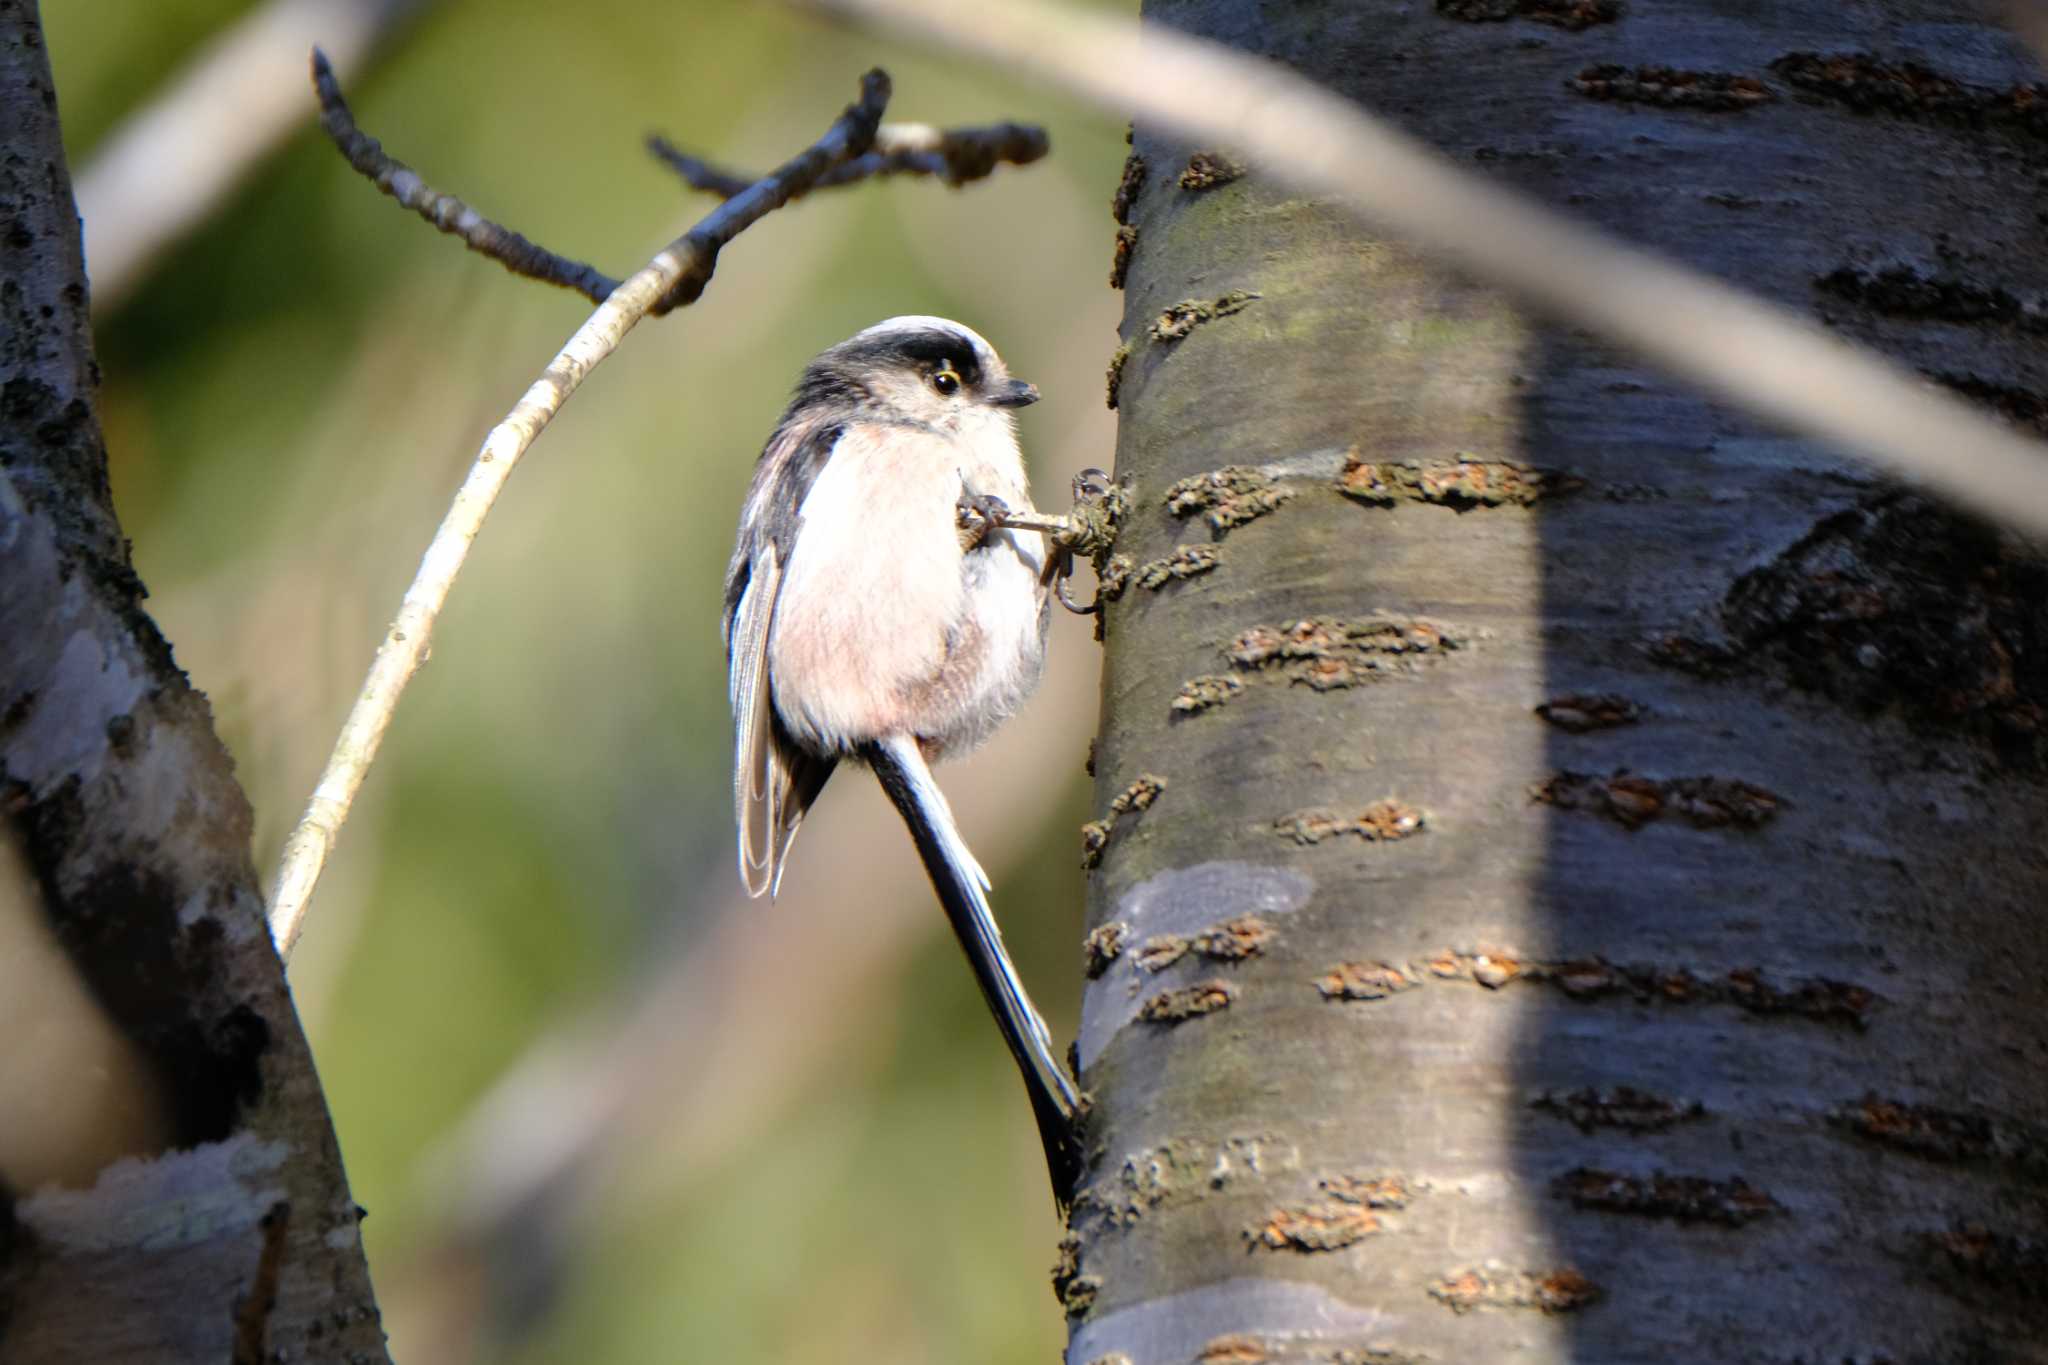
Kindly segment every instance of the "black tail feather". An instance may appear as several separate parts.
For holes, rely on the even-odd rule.
[[[1083,1170],[1076,1095],[1067,1073],[1051,1049],[1049,1037],[1010,961],[982,889],[986,879],[968,851],[914,741],[907,739],[869,743],[861,752],[907,825],[935,890],[1023,1078],[1043,1144],[1055,1197],[1062,1211],[1069,1206]]]

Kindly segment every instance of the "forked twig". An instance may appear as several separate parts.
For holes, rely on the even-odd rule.
[[[312,890],[384,735],[402,691],[426,656],[433,626],[483,521],[518,461],[571,394],[641,318],[693,302],[710,281],[720,249],[761,217],[805,193],[836,168],[862,157],[872,148],[891,89],[888,75],[876,69],[863,77],[861,95],[817,142],[785,165],[740,189],[623,283],[545,249],[477,214],[453,196],[434,191],[356,127],[325,59],[316,49],[311,63],[327,129],[355,167],[408,208],[519,274],[580,290],[600,304],[500,423],[492,429],[435,535],[379,649],[304,814],[285,842],[270,914],[271,932],[281,954],[289,954],[303,927]]]
[[[817,190],[887,175],[919,175],[936,177],[953,188],[990,175],[999,164],[1026,165],[1047,155],[1050,141],[1042,128],[1003,122],[995,125],[942,130],[921,124],[882,124],[870,151],[834,167],[809,188]],[[682,151],[657,133],[648,137],[647,150],[672,168],[690,187],[727,198],[745,189],[754,178],[726,170]]]
[[[518,275],[578,292],[601,304],[619,282],[588,264],[556,253],[485,217],[456,196],[432,188],[416,171],[388,154],[376,138],[360,130],[323,53],[313,53],[313,80],[328,135],[356,170],[407,209]],[[816,189],[842,186],[885,175],[932,175],[955,187],[990,175],[999,164],[1026,165],[1045,156],[1050,142],[1040,127],[1004,123],[942,131],[923,124],[886,124],[878,127],[866,150],[834,162],[813,180],[791,186],[776,208]],[[715,167],[655,135],[648,139],[648,148],[693,187],[729,200],[774,177],[746,176]],[[649,310],[657,317],[695,300],[709,276],[708,268],[702,281],[681,281]]]

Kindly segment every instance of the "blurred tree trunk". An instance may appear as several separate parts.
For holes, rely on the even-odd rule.
[[[37,9],[29,0],[0,0],[0,615],[0,1140],[0,1358],[10,1363],[387,1360],[347,1185],[321,1092],[266,928],[250,850],[250,813],[203,697],[190,686],[149,617],[109,496],[79,234]]]
[[[1749,420],[1279,188],[1235,176],[1227,148],[1191,148],[1138,128],[1120,205],[1128,267],[1117,464],[1133,500],[1119,543],[1132,580],[1108,609],[1098,796],[1113,822],[1091,886],[1091,972],[1078,1047],[1093,1158],[1057,1283],[1074,1319],[1069,1361],[2035,1361],[2048,1359],[2048,932],[2043,932],[2048,573],[2037,553]],[[1273,57],[1403,122],[1461,162],[1839,328],[2022,420],[2042,422],[2042,143],[2029,60],[2012,37],[1947,3],[1727,5],[1703,0],[1445,0],[1407,5],[1151,0],[1147,17]]]

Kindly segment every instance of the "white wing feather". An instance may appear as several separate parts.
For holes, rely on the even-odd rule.
[[[778,805],[788,787],[774,735],[766,652],[781,572],[774,545],[764,544],[753,560],[746,589],[734,613],[730,645],[730,696],[735,719],[734,795],[741,875],[750,896],[758,897],[772,888],[780,853],[786,850]]]

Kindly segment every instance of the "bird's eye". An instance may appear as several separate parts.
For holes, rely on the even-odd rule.
[[[959,390],[962,382],[959,373],[950,362],[945,362],[933,374],[930,381],[935,389],[943,396],[951,396]]]

